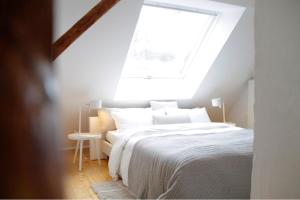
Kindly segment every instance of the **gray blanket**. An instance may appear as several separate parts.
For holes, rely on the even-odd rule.
[[[220,133],[216,133],[205,135],[191,135],[187,136],[179,135],[172,135],[155,138],[150,137],[142,140],[137,143],[134,148],[129,167],[128,182],[130,191],[138,198],[147,198],[154,199],[159,198],[163,199],[186,198],[192,199],[209,198],[249,198],[250,194],[252,163],[252,155],[253,133],[251,130],[243,130]]]

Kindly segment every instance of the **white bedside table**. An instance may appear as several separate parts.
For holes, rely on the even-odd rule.
[[[100,133],[72,133],[68,135],[68,138],[71,140],[76,140],[77,142],[74,156],[73,163],[77,162],[76,161],[77,153],[78,153],[78,149],[80,150],[79,159],[79,171],[83,170],[82,169],[82,157],[83,145],[84,141],[94,141],[96,144],[96,141],[101,139],[102,138],[102,134]],[[97,149],[97,155],[99,166],[100,164],[100,160],[99,149],[98,145],[95,145]]]

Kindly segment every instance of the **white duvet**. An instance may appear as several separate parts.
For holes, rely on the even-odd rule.
[[[190,123],[186,124],[181,124],[159,125],[155,125],[146,127],[120,131],[121,136],[117,142],[113,145],[109,160],[109,172],[115,181],[120,177],[122,178],[124,185],[128,186],[128,173],[129,165],[133,149],[136,143],[139,141],[149,137],[156,137],[158,138],[167,135],[178,135],[207,134],[211,134],[230,131],[235,130],[241,130],[241,128],[222,123]]]

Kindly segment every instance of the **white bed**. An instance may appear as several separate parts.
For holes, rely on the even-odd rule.
[[[252,147],[253,135],[252,131],[221,123],[189,123],[185,124],[155,125],[147,127],[127,130],[122,133],[122,137],[118,137],[114,144],[110,153],[109,166],[109,174],[116,180],[120,177],[124,185],[138,198],[148,198],[152,199],[161,198],[243,198],[249,198],[250,194],[252,157]]]
[[[113,145],[114,144],[118,141],[117,140],[121,138],[123,136],[118,132],[120,131],[108,131],[106,134],[106,140]]]
[[[151,117],[149,120],[149,110],[143,110],[135,109],[134,112],[128,115],[121,112],[114,120],[116,124],[106,131],[105,137],[101,142],[101,151],[109,157],[109,174],[116,180],[120,177],[126,187],[138,198],[249,198],[250,192],[250,187],[252,159],[252,140],[253,136],[252,131],[222,123],[211,123],[206,111],[204,113],[198,109],[194,110],[181,109],[179,116],[177,110],[172,115],[173,110],[169,114],[165,116],[165,109],[161,112],[151,111]],[[198,167],[186,163],[190,158]],[[186,117],[180,114],[185,113],[190,113],[188,123]],[[185,166],[189,166],[190,170],[184,170],[181,166],[183,162]],[[213,174],[220,174],[216,182]],[[171,184],[174,177],[177,177],[173,185]],[[155,158],[147,157],[155,153]],[[167,173],[157,176],[152,176],[159,173]],[[185,174],[184,178],[179,174]],[[221,183],[219,177],[223,177]],[[148,114],[143,116],[143,112]],[[132,112],[129,108],[128,112]],[[217,188],[217,192],[213,191]],[[176,160],[177,163],[172,163]],[[170,155],[166,157],[163,155]]]
[[[117,131],[109,131],[105,134],[105,138],[102,140],[101,141],[101,149],[102,153],[103,153],[108,157],[109,157],[111,152],[112,146],[113,145],[118,141],[119,138],[120,140],[121,134]]]
[[[160,102],[152,101],[151,104],[152,108],[127,108],[123,109],[115,108],[107,108],[102,110],[98,112],[98,116],[100,121],[100,132],[105,133],[104,139],[101,142],[101,150],[105,155],[109,157],[111,152],[112,146],[117,140],[124,136],[123,131],[118,130],[118,128],[122,128],[122,130],[134,127],[143,127],[152,125],[154,120],[154,123],[160,123],[165,124],[175,120],[184,120],[183,123],[186,123],[187,112],[189,112],[188,117],[191,118],[191,122],[211,122],[205,108],[185,109],[180,109],[180,115],[178,115],[178,107],[177,102]],[[120,113],[124,113],[125,110],[126,114],[121,114],[117,120],[113,118]],[[164,114],[168,112],[169,115],[166,119]]]

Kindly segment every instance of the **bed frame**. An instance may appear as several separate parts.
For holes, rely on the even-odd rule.
[[[101,129],[99,118],[97,116],[93,117],[89,117],[89,132],[94,133],[101,133],[102,131],[103,137],[104,138],[99,141],[101,142],[96,144],[100,145],[100,148],[99,148],[101,152],[100,155],[101,155],[101,159],[107,159],[110,155],[112,144],[108,141],[106,139],[106,134]],[[97,154],[96,149],[97,149],[94,144],[95,143],[90,143],[90,159],[93,160],[97,159]]]
[[[112,146],[112,144],[106,140],[104,138],[102,141],[101,139],[100,146],[101,152],[103,155],[104,153],[107,159],[110,155],[111,150]]]

